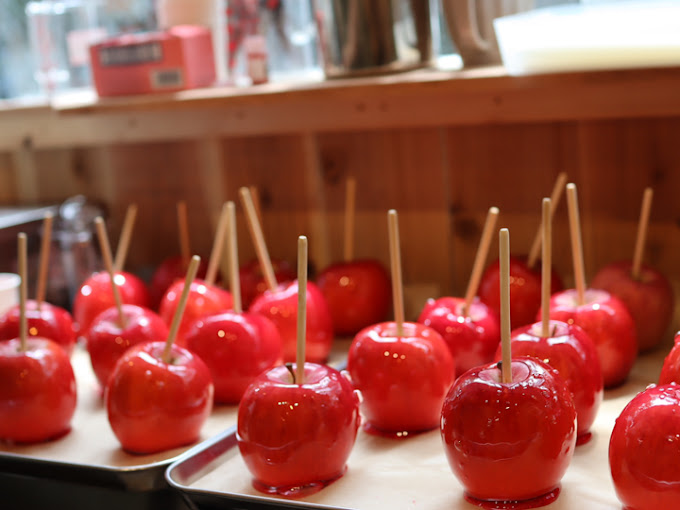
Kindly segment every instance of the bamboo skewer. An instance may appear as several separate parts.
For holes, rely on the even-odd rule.
[[[299,236],[298,241],[298,262],[297,269],[298,291],[297,331],[296,370],[296,383],[300,385],[304,384],[304,367],[306,355],[306,307],[307,295],[308,261],[308,239],[304,236]]]
[[[399,232],[397,211],[393,209],[388,211],[388,225],[391,273],[392,280],[393,304],[397,336],[403,336],[403,325],[405,318],[404,307],[403,288]]]
[[[114,271],[119,272],[123,270],[129,247],[137,213],[137,204],[130,204],[127,209],[114,261]]]
[[[242,300],[240,283],[237,236],[236,225],[235,204],[231,201],[227,202],[228,230],[229,242],[228,246],[229,252],[229,277],[230,285],[233,301],[233,308],[235,313],[242,313]]]
[[[254,185],[247,188],[249,189],[253,205],[258,221],[261,226],[263,225],[263,214],[262,210],[260,197],[258,188]]]
[[[36,292],[36,305],[38,309],[40,309],[45,298],[46,292],[47,273],[49,265],[51,241],[52,234],[53,216],[51,212],[45,214],[43,225],[43,229],[40,253],[39,269]]]
[[[653,196],[653,189],[648,187],[644,191],[637,233],[631,272],[632,276],[636,280],[640,278],[640,274],[644,249],[645,245]]]
[[[115,305],[117,309],[119,320],[119,324],[122,330],[125,326],[125,318],[122,305],[122,301],[118,287],[115,281],[115,272],[113,266],[111,251],[109,242],[105,227],[104,220],[100,217],[95,218],[95,224],[103,260],[107,271],[108,271],[110,278]]]
[[[240,196],[245,210],[249,228],[255,247],[259,262],[269,290],[276,290],[278,285],[266,245],[260,223],[257,218],[257,216],[250,191],[247,187],[240,188]]]
[[[471,305],[477,293],[485,262],[487,258],[490,245],[494,231],[496,222],[499,212],[498,207],[491,207],[488,212],[477,252],[475,258],[470,278],[465,295],[465,303],[463,312],[466,317],[469,315]]]
[[[550,198],[544,198],[542,202],[542,275],[541,284],[542,288],[541,297],[541,313],[542,337],[546,338],[551,336],[549,331],[550,321],[550,310],[551,284],[552,271],[551,268],[551,238],[552,240],[551,226],[552,210]]]
[[[27,332],[28,332],[26,311],[27,293],[27,238],[24,232],[18,234],[17,243],[18,241],[18,272],[20,276],[19,299],[19,311],[20,313],[19,328],[20,350],[24,353],[27,349]]]
[[[581,231],[578,204],[577,192],[575,184],[569,183],[566,188],[567,192],[567,196],[572,252],[574,271],[575,283],[577,294],[578,305],[583,305],[585,301],[585,291],[586,287],[584,261]]]
[[[558,175],[551,194],[551,201],[552,205],[551,210],[551,215],[554,215],[556,209],[557,209],[567,182],[567,174],[563,172]],[[541,235],[542,226],[539,226],[530,250],[527,262],[529,268],[533,268],[537,262],[541,241],[542,233]]]
[[[218,270],[228,226],[228,208],[226,202],[222,208],[216,231],[205,279],[205,282],[210,285],[214,284]]]
[[[162,361],[167,364],[171,362],[171,354],[172,346],[176,338],[189,295],[191,287],[198,270],[200,262],[200,257],[195,254],[190,260],[185,279],[183,290],[178,301],[176,310],[172,320],[162,357]]]
[[[509,261],[510,256],[509,239],[509,232],[507,228],[502,228],[499,233],[499,251],[500,273],[500,320],[501,342],[502,355],[501,378],[503,383],[512,383],[512,373],[511,332],[510,302]]]
[[[345,208],[344,227],[344,262],[350,262],[354,256],[354,235],[355,215],[356,193],[356,180],[353,178],[348,178],[346,184]]]

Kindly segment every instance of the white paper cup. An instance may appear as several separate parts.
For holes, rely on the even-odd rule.
[[[20,276],[18,274],[10,273],[0,273],[0,315],[4,314],[12,307],[19,303],[19,288],[21,280]]]

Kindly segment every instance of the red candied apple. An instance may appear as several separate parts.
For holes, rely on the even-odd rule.
[[[240,285],[244,308],[248,308],[256,298],[269,289],[261,267],[258,260],[254,260],[242,266],[239,270]],[[294,270],[289,263],[283,260],[272,259],[271,262],[276,281],[280,283],[287,283],[296,279],[296,275]]]
[[[118,360],[131,346],[150,341],[168,337],[168,328],[164,321],[152,310],[134,305],[128,304],[122,304],[124,326],[121,326],[119,314],[116,307],[109,308],[97,316],[85,336],[87,349],[89,353],[93,370],[100,385],[104,388]]]
[[[204,316],[223,312],[232,308],[233,302],[231,293],[214,285],[210,285],[201,280],[194,280],[191,284],[188,299],[180,325],[176,341],[180,345],[184,346],[186,334],[194,321]],[[184,280],[178,280],[168,288],[168,289],[160,304],[159,314],[169,327],[176,310],[184,285]]]
[[[93,274],[83,283],[75,297],[73,307],[73,318],[76,323],[80,335],[84,335],[87,331],[95,317],[115,304],[109,273],[104,271]],[[149,307],[149,297],[148,290],[144,282],[136,276],[127,272],[116,272],[114,280],[119,290],[122,302],[145,307]]]
[[[419,316],[418,322],[430,327],[439,333],[447,344],[455,362],[456,372],[458,376],[472,368],[492,361],[500,340],[500,335],[498,319],[489,309],[486,305],[477,299],[472,302],[469,315],[464,314],[465,299],[455,297],[443,297],[435,300],[429,299]]]
[[[348,354],[347,367],[354,385],[361,393],[363,398],[362,409],[368,431],[392,437],[405,437],[410,433],[436,428],[439,423],[442,402],[455,377],[455,366],[447,345],[436,331],[421,324],[403,322],[403,335],[397,335],[396,322],[384,322],[364,329],[357,334],[352,343]]]
[[[317,284],[328,303],[333,323],[333,329],[337,335],[353,335],[363,328],[385,320],[391,306],[391,287],[389,275],[386,270],[379,261],[366,259],[333,264],[324,270],[317,279]]]
[[[29,337],[40,337],[49,339],[62,347],[70,357],[76,341],[76,334],[72,318],[69,312],[62,308],[43,301],[39,308],[36,300],[26,300],[27,333]],[[0,319],[0,340],[7,340],[19,337],[20,323],[20,307],[16,305],[8,310]]]
[[[616,420],[609,443],[609,463],[616,494],[625,507],[632,510],[680,509],[680,440],[680,386],[675,385],[651,386],[633,398],[624,409]]]
[[[558,372],[571,392],[577,415],[577,444],[584,444],[590,437],[590,429],[594,421],[603,398],[603,380],[598,355],[594,344],[588,335],[578,326],[558,321],[549,321],[549,336],[542,336],[542,323],[524,326],[513,331],[511,338],[512,353],[514,357],[529,356],[547,363]],[[501,351],[500,346],[495,358],[498,362],[501,358]]]
[[[255,378],[265,371],[281,363],[283,358],[283,344],[276,326],[267,318],[258,314],[227,311],[219,314],[204,317],[194,322],[186,336],[186,347],[201,358],[210,369],[215,389],[214,397],[216,403],[235,404],[239,402],[245,391]]]
[[[21,343],[18,338],[0,343],[0,440],[22,443],[31,443],[40,442],[58,437],[69,431],[77,400],[76,384],[73,370],[68,356],[63,349],[51,340],[37,337],[26,339],[26,350],[21,350]]]
[[[147,454],[191,444],[199,439],[201,428],[211,412],[213,401],[213,387],[209,370],[200,358],[183,348],[173,345],[170,354],[170,362],[164,362],[162,356],[165,346],[164,340],[135,345],[126,351],[114,368],[105,390],[105,401],[109,422],[114,433],[124,450],[134,453]]]
[[[501,370],[496,363],[472,369],[458,379],[447,395],[442,408],[441,421],[441,435],[450,467],[465,489],[467,499],[476,504],[491,508],[491,502],[514,502],[516,506],[500,506],[504,508],[526,508],[517,504],[532,500],[533,506],[542,506],[554,500],[559,493],[559,485],[574,453],[576,437],[576,413],[568,387],[548,365],[534,358],[518,358],[512,360],[512,382],[501,383]]]
[[[254,477],[253,484],[256,489],[268,493],[299,497],[306,496],[319,490],[342,475],[346,469],[346,463],[355,442],[360,423],[359,398],[351,383],[338,371],[327,366],[304,363],[304,383],[298,384],[295,380],[295,367],[278,366],[260,375],[248,388],[242,398],[238,412],[237,441],[243,460]]]
[[[637,355],[637,341],[633,321],[623,302],[606,291],[589,288],[584,291],[584,304],[578,305],[578,293],[574,288],[552,295],[550,301],[550,319],[578,325],[587,333],[595,345],[600,362],[605,388],[613,388],[623,383],[631,370]]]
[[[541,266],[539,262],[533,269],[528,266],[525,257],[511,257],[509,266],[510,278],[511,328],[515,329],[528,324],[532,324],[541,305]],[[499,261],[497,260],[485,270],[480,282],[478,296],[493,312],[496,316],[500,317],[499,270]],[[562,290],[563,286],[562,280],[557,272],[553,268],[551,278],[551,286],[550,293],[553,294]]]
[[[662,385],[673,383],[680,384],[680,332],[676,332],[674,340],[674,345],[664,360],[664,361],[659,379],[659,384]]]
[[[659,345],[668,329],[672,318],[674,307],[674,299],[673,290],[667,278],[658,271],[645,265],[641,265],[639,278],[635,278],[632,273],[632,261],[621,261],[603,267],[592,280],[590,287],[605,290],[619,298],[626,306],[635,324],[639,351],[643,352],[648,351]]]
[[[159,310],[161,302],[168,289],[175,281],[184,277],[187,265],[183,258],[178,255],[166,259],[162,261],[153,273],[149,286],[149,307],[155,310]],[[208,266],[207,262],[202,260],[198,268],[197,278],[204,279],[206,275]]]
[[[294,281],[287,284],[282,284],[274,291],[268,291],[256,298],[249,308],[250,312],[263,315],[271,320],[276,326],[282,338],[284,353],[284,361],[294,361],[296,355],[297,327],[298,283]],[[308,282],[306,288],[306,344],[307,360],[316,363],[326,362],[331,349],[333,338],[332,322],[328,306],[322,294],[315,284]]]

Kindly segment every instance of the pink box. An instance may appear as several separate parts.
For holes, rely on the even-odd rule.
[[[216,77],[211,33],[209,29],[199,26],[186,25],[174,27],[165,31],[137,34],[123,35],[107,39],[90,47],[90,51],[94,84],[99,96],[113,96],[177,91],[187,89],[210,86],[215,82]]]

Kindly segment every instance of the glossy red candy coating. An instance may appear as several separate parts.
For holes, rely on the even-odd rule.
[[[319,489],[345,472],[347,460],[354,445],[360,424],[359,399],[352,385],[340,372],[327,366],[305,363],[305,380],[303,384],[295,384],[288,369],[283,366],[276,367],[260,375],[247,390],[241,401],[238,414],[237,437],[239,449],[244,461],[254,478],[254,487],[267,492],[293,496],[307,495]]]
[[[469,496],[477,500],[498,501],[521,501],[536,498],[552,491],[558,487],[574,453],[576,438],[576,412],[567,386],[547,364],[532,358],[517,358],[512,361],[512,383],[500,383],[501,372],[496,363],[470,370],[458,379],[446,397],[442,410],[441,434],[449,465]]]
[[[237,404],[247,388],[261,373],[282,363],[283,353],[283,344],[276,326],[266,317],[252,313],[239,313],[228,311],[218,314],[204,317],[194,322],[186,336],[186,345],[188,349],[203,359],[210,370],[215,388],[215,403]]]
[[[28,336],[46,338],[51,340],[62,347],[69,356],[72,352],[76,341],[76,332],[72,317],[69,312],[64,309],[43,301],[38,309],[36,300],[27,300],[26,305],[27,331]],[[0,319],[0,340],[8,340],[19,337],[20,321],[20,311],[18,305],[9,309]]]
[[[69,357],[62,348],[50,340],[42,338],[28,338],[26,351],[21,351],[19,338],[0,343],[0,440],[22,443],[33,443],[48,440],[62,435],[69,431],[76,406],[77,396],[76,382]]]
[[[579,438],[585,438],[594,422],[603,397],[603,381],[598,354],[590,337],[578,326],[557,321],[550,321],[549,337],[543,337],[541,323],[521,327],[513,331],[511,337],[512,353],[514,357],[530,356],[545,362],[558,372],[571,392],[577,414],[577,434]],[[498,362],[502,357],[500,346],[494,359]]]
[[[213,403],[213,386],[209,371],[200,358],[183,348],[173,345],[170,364],[163,362],[161,358],[165,346],[165,342],[150,342],[133,346],[121,357],[108,381],[105,393],[105,402],[109,424],[124,450],[135,453],[154,453],[194,443],[199,439],[201,428],[211,412]]]
[[[472,368],[492,361],[500,340],[500,332],[498,320],[485,304],[477,299],[472,302],[468,315],[464,313],[465,299],[456,297],[444,297],[434,300],[428,300],[419,317],[418,322],[430,327],[439,333],[447,344],[454,359],[456,370],[458,376]]]
[[[296,356],[297,332],[298,282],[294,281],[287,284],[281,284],[276,291],[268,291],[256,298],[249,309],[250,312],[263,315],[272,321],[276,326],[282,338],[284,353],[284,361],[289,362],[294,361]],[[330,353],[334,336],[330,312],[325,299],[318,288],[314,283],[307,282],[306,339],[306,360],[316,363],[322,363],[326,361]]]
[[[609,447],[609,462],[615,489],[618,497],[625,507],[634,510],[676,509],[680,507],[680,413],[680,386],[675,385],[652,386],[632,399],[617,419],[611,435]]]
[[[600,361],[605,388],[612,388],[620,385],[626,380],[637,356],[637,344],[634,323],[625,305],[617,298],[604,290],[590,289],[585,290],[584,304],[578,305],[577,293],[574,288],[552,295],[550,302],[550,319],[578,325],[586,332],[595,345]],[[540,312],[536,320],[540,320]]]
[[[397,336],[395,322],[385,322],[364,329],[357,334],[350,347],[348,355],[347,368],[354,384],[363,396],[362,411],[368,426],[379,431],[395,433],[401,437],[407,434],[436,428],[439,423],[442,402],[455,377],[455,366],[447,345],[436,331],[421,324],[407,322],[403,324],[404,331],[402,336]]]

